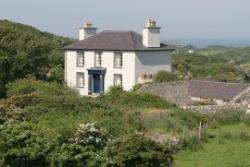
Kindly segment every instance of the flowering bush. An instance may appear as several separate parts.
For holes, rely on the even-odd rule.
[[[101,128],[98,128],[95,123],[89,123],[85,124],[80,124],[78,129],[77,130],[76,134],[75,132],[75,137],[70,140],[72,141],[78,145],[85,146],[91,146],[96,149],[101,149],[106,146],[107,143],[111,140],[110,137],[110,136],[106,130]]]
[[[82,166],[83,164],[87,166],[100,166],[103,161],[104,157],[102,156],[102,152],[104,148],[108,143],[111,139],[111,137],[108,132],[104,129],[97,127],[95,123],[87,123],[85,124],[80,124],[76,132],[73,137],[69,139],[68,143],[64,143],[59,149],[56,154],[57,154],[57,157],[52,161],[56,164],[60,164],[60,166]]]

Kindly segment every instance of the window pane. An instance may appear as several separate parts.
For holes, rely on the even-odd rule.
[[[114,86],[122,86],[122,75],[116,74],[114,76]]]
[[[96,66],[100,67],[102,64],[102,55],[101,54],[103,53],[99,52],[96,52],[95,55],[95,66]]]
[[[79,52],[77,56],[77,66],[81,67],[84,66],[84,53],[80,52]]]
[[[84,87],[84,73],[77,73],[77,87],[82,88]]]
[[[121,68],[122,66],[122,53],[118,52],[115,52],[114,57],[114,67],[117,68]]]

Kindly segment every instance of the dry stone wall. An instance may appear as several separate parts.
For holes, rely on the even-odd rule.
[[[188,82],[182,81],[180,82],[163,83],[151,84],[146,84],[142,86],[143,87],[138,90],[139,93],[150,93],[159,96],[168,101],[175,104],[182,106],[187,106],[192,104],[192,103],[189,91],[188,90]]]

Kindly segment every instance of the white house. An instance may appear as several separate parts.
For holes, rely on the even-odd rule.
[[[80,28],[79,35],[79,42],[77,42],[64,48],[65,50],[65,81],[68,86],[77,89],[81,95],[97,95],[106,91],[112,86],[122,86],[124,90],[131,90],[135,84],[144,82],[151,79],[153,75],[160,70],[171,71],[171,53],[175,47],[161,43],[160,42],[160,27],[157,27],[155,21],[149,20],[143,30],[142,35],[132,31],[104,31],[100,33],[97,33],[97,28],[92,27],[92,23],[89,22],[85,23],[83,28]]]

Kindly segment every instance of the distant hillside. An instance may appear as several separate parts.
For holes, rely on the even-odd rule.
[[[4,96],[5,90],[5,84],[18,78],[22,78],[28,75],[33,76],[40,79],[47,80],[55,80],[59,81],[62,80],[63,72],[63,53],[61,49],[64,46],[73,42],[73,39],[58,36],[45,32],[43,32],[33,27],[17,23],[12,22],[7,20],[0,20],[0,97]]]
[[[245,82],[250,83],[250,47],[238,48],[232,48],[221,46],[211,46],[203,49],[199,49],[193,54],[185,53],[175,54],[174,57],[173,65],[175,73],[181,77],[186,77],[196,79],[201,79],[221,81],[230,82]]]

